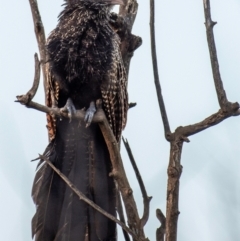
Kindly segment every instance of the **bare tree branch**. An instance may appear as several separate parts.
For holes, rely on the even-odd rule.
[[[32,87],[27,93],[26,95],[21,96],[17,96],[17,99],[21,99],[21,103],[22,101],[25,105],[29,103],[34,97],[37,91],[39,85],[40,77],[40,64],[37,53],[36,52],[34,56],[35,62],[35,72],[34,79]]]
[[[29,0],[30,5],[31,9],[34,26],[35,33],[38,45],[40,55],[42,66],[43,78],[44,82],[44,86],[45,96],[48,91],[47,88],[47,82],[48,64],[46,63],[47,61],[47,55],[45,47],[45,43],[46,41],[44,27],[41,18],[40,12],[39,12],[37,0]]]
[[[40,104],[32,101],[28,102],[30,103],[25,104],[26,95],[20,95],[22,96],[17,96],[18,100],[14,102],[18,102],[24,105],[28,108],[34,109],[51,115],[55,115],[56,117],[63,118],[70,118],[69,114],[60,110],[62,109],[58,108],[51,108]],[[93,123],[97,123],[103,121],[101,120],[105,118],[104,111],[99,109],[95,114],[92,121]],[[77,110],[75,114],[71,117],[73,119],[84,120],[85,112],[84,110]]]
[[[221,109],[216,113],[208,117],[202,121],[198,123],[195,124],[182,127],[183,126],[178,127],[173,135],[181,136],[184,141],[187,141],[188,143],[187,139],[184,140],[184,138],[189,137],[187,136],[193,135],[206,129],[210,127],[214,126],[218,124],[224,120],[232,116],[236,116],[240,115],[239,111],[239,104],[237,103],[235,103],[231,105],[232,107],[232,111],[226,112]]]
[[[161,224],[159,228],[157,229],[156,234],[156,241],[164,241],[164,237],[166,225],[166,219],[164,215],[160,209],[157,209],[156,212],[156,216],[160,222]]]
[[[125,224],[126,224],[126,223],[123,210],[122,203],[120,195],[120,193],[121,192],[117,191],[117,209],[120,221]],[[123,229],[122,229],[125,240],[126,241],[130,241],[130,238],[127,232]]]
[[[213,76],[216,90],[219,104],[223,110],[228,111],[229,105],[232,104],[228,102],[226,94],[224,89],[223,84],[220,73],[218,60],[216,47],[214,38],[213,29],[214,25],[218,22],[213,22],[211,18],[210,4],[210,0],[203,0],[205,17],[205,22],[207,38],[209,50]]]
[[[129,144],[127,140],[127,139],[122,138],[123,142],[128,154],[130,160],[137,178],[142,194],[143,198],[144,206],[144,212],[142,217],[140,221],[141,228],[143,228],[147,222],[149,217],[150,202],[152,198],[147,195],[146,189],[140,173],[136,163],[133,155]]]
[[[171,132],[166,111],[161,88],[158,71],[157,56],[156,52],[155,33],[155,2],[154,0],[150,0],[150,29],[151,43],[152,61],[153,67],[154,79],[156,90],[158,101],[162,118],[164,128],[165,138],[169,141],[170,136]]]
[[[166,226],[166,241],[177,241],[177,224],[179,212],[178,208],[179,190],[179,182],[182,172],[181,157],[183,142],[189,142],[188,136],[195,134],[217,124],[231,116],[236,116],[240,114],[239,103],[232,103],[228,102],[221,78],[220,74],[216,48],[214,40],[213,27],[215,23],[211,20],[210,5],[209,0],[203,0],[207,33],[207,37],[211,61],[214,80],[219,103],[221,108],[218,112],[210,116],[201,122],[183,127],[181,126],[176,129],[174,133],[171,133],[164,104],[158,75],[156,51],[155,41],[154,18],[154,0],[150,0],[151,15],[150,19],[151,37],[152,54],[155,85],[162,117],[165,133],[165,138],[171,142],[170,157],[168,169],[167,203]]]
[[[135,201],[133,197],[133,192],[130,186],[126,176],[119,150],[119,147],[117,142],[112,132],[106,119],[105,117],[102,122],[99,123],[100,128],[102,132],[109,151],[113,169],[110,175],[112,175],[116,181],[120,190],[122,196],[128,219],[128,223],[130,228],[137,234],[139,240],[147,240],[144,235],[144,232],[142,228],[141,229],[141,224],[136,205]]]
[[[166,241],[177,241],[177,223],[179,211],[178,210],[179,184],[179,181],[181,173],[181,169],[180,160],[183,141],[182,139],[180,140],[173,134],[171,132],[166,111],[161,89],[158,71],[157,58],[156,52],[155,33],[155,28],[154,24],[155,20],[155,4],[154,0],[150,0],[150,29],[151,43],[152,59],[153,65],[154,79],[158,101],[162,118],[164,129],[165,136],[166,140],[171,141],[170,159],[169,163],[168,172],[167,200],[166,228]],[[157,241],[163,239],[164,234],[160,233],[159,228],[157,231]],[[180,175],[173,175],[176,167],[176,173]]]

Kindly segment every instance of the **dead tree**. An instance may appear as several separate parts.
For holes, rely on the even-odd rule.
[[[160,209],[156,210],[156,215],[162,226],[157,229],[157,241],[164,240],[164,234],[166,241],[177,241],[177,224],[179,212],[178,204],[179,194],[179,182],[182,171],[181,158],[183,143],[189,141],[188,137],[204,130],[218,124],[229,117],[236,116],[240,114],[238,102],[234,103],[228,101],[223,85],[220,74],[213,32],[213,28],[216,23],[212,21],[211,17],[209,0],[203,0],[203,5],[205,16],[205,21],[207,38],[212,68],[213,78],[220,108],[216,113],[197,123],[191,125],[178,127],[174,132],[171,131],[163,98],[158,74],[154,23],[155,19],[154,0],[150,0],[151,17],[150,22],[151,47],[153,64],[154,78],[158,100],[164,128],[165,138],[171,144],[168,171],[167,199],[166,220]],[[112,174],[118,183],[128,219],[126,226],[123,216],[118,220],[106,213],[85,197],[75,188],[73,184],[49,163],[47,158],[41,156],[65,181],[80,198],[99,211],[120,225],[125,230],[125,240],[130,240],[128,234],[132,236],[133,240],[147,240],[144,233],[143,229],[148,219],[149,213],[149,204],[151,199],[147,194],[142,180],[137,167],[128,142],[124,138],[124,144],[127,150],[139,183],[143,197],[144,205],[144,213],[140,219],[134,198],[124,170],[118,146],[106,120],[105,116],[100,105],[93,121],[99,123],[110,153],[113,169]],[[51,100],[51,94],[48,89],[48,77],[49,67],[46,58],[44,29],[36,1],[29,0],[32,12],[36,37],[38,43],[41,61],[40,62],[35,54],[35,74],[33,87],[26,95],[18,96],[18,102],[34,109],[63,118],[69,118],[67,114],[60,112],[59,109],[49,107],[49,100]],[[113,26],[118,33],[121,39],[121,50],[124,61],[125,67],[128,72],[133,53],[141,44],[141,38],[134,35],[131,32],[137,12],[138,5],[136,0],[124,0],[125,5],[121,7],[118,15],[113,15]],[[40,75],[40,67],[41,65],[43,75],[46,98],[46,106],[33,102],[32,100],[38,88]],[[83,119],[84,112],[79,110],[74,118]]]

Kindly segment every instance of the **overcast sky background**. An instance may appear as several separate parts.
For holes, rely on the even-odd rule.
[[[38,51],[33,28],[32,18],[28,0],[0,1],[0,71],[1,75],[0,104],[1,121],[0,128],[0,236],[2,240],[31,241],[31,219],[35,211],[31,196],[31,187],[35,172],[36,163],[29,162],[45,149],[48,141],[47,136],[45,114],[28,109],[14,102],[15,96],[26,93],[31,86],[34,73],[34,53]],[[235,241],[240,240],[240,162],[239,157],[240,135],[239,117],[232,117],[212,128],[190,137],[190,143],[184,144],[182,158],[183,170],[180,187],[180,211],[178,231],[178,241]],[[212,77],[204,23],[203,0],[156,0],[156,30],[159,71],[165,103],[172,132],[177,126],[197,123],[220,109],[219,108]],[[127,127],[123,134],[129,141],[149,195],[153,197],[151,204],[151,215],[144,232],[151,240],[155,240],[155,231],[159,224],[155,217],[155,208],[161,208],[165,213],[167,177],[166,173],[169,156],[169,143],[165,141],[154,86],[151,62],[149,27],[149,1],[139,0],[139,9],[133,32],[143,38],[143,45],[136,51],[132,60],[129,79],[129,94],[131,102],[137,102],[137,106],[129,111]],[[240,0],[221,1],[211,0],[212,19],[218,22],[214,29],[222,79],[229,100],[233,102],[240,100]],[[58,15],[62,8],[62,0],[38,0],[46,35],[56,26]],[[142,200],[140,191],[126,153],[122,149],[122,155],[127,173],[139,208],[140,216],[142,213]],[[44,96],[42,82],[34,101],[44,104]]]

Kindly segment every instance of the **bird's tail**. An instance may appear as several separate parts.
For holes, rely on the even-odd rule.
[[[48,164],[41,160],[34,180],[32,192],[33,199],[37,209],[32,221],[32,233],[36,241],[95,241],[99,240],[106,241],[114,241],[116,238],[116,224],[92,208],[78,197],[51,168]],[[98,125],[93,124],[87,129],[77,121],[73,120],[70,124],[67,119],[57,123],[56,138],[50,143],[45,152],[49,159],[63,174],[67,176],[74,185],[90,199],[109,213],[116,216],[116,205],[115,184],[113,178],[109,176],[111,170],[110,157],[104,140]]]

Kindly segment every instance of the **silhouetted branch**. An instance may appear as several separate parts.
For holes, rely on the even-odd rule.
[[[150,29],[151,43],[152,61],[153,67],[154,79],[156,90],[157,96],[163,123],[165,136],[166,140],[170,141],[169,140],[171,139],[169,139],[171,132],[166,111],[161,88],[158,71],[157,56],[156,52],[155,33],[155,4],[154,0],[150,0]]]
[[[143,181],[136,163],[133,155],[129,144],[127,140],[127,139],[122,138],[123,142],[128,154],[130,160],[137,178],[142,194],[143,198],[144,206],[144,212],[142,217],[140,221],[141,228],[143,228],[147,222],[149,217],[150,202],[152,198],[147,195],[146,189]]]
[[[156,216],[160,222],[161,224],[159,228],[157,229],[156,234],[156,240],[159,241],[164,241],[164,237],[166,225],[166,219],[164,215],[160,209],[157,209],[156,212]]]

